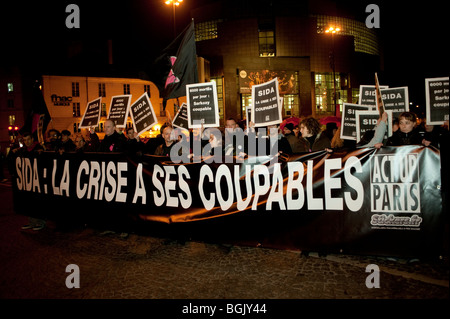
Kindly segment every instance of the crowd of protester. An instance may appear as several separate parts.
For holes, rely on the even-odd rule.
[[[67,130],[59,131],[54,128],[47,131],[45,143],[39,143],[33,135],[28,132],[19,137],[11,147],[6,161],[11,171],[13,161],[8,159],[17,156],[27,156],[45,151],[56,152],[60,154],[69,153],[102,152],[124,152],[131,156],[153,155],[157,156],[170,157],[172,148],[179,143],[184,144],[179,149],[178,155],[187,153],[189,157],[211,155],[235,156],[239,157],[267,155],[287,155],[300,154],[324,150],[331,152],[342,150],[349,150],[361,147],[372,147],[379,148],[385,146],[418,145],[439,149],[444,148],[445,154],[448,154],[449,127],[447,122],[443,125],[428,125],[425,119],[419,120],[413,112],[405,112],[391,122],[393,129],[392,135],[385,139],[388,118],[386,113],[382,114],[374,128],[366,132],[359,141],[341,139],[340,124],[332,122],[322,125],[315,117],[307,117],[301,120],[298,125],[287,122],[281,130],[279,125],[272,125],[262,128],[256,128],[253,123],[245,120],[237,120],[233,118],[226,119],[225,126],[222,130],[205,128],[190,129],[188,133],[174,127],[169,123],[165,123],[160,130],[160,134],[144,143],[131,127],[124,130],[118,129],[113,121],[107,119],[104,125],[104,137],[101,141],[94,128],[89,129],[85,134],[77,133],[73,135]],[[29,224],[22,228],[38,230],[44,228],[45,222],[41,220],[31,218]],[[443,169],[442,175],[448,176],[447,169]]]
[[[417,145],[432,146],[440,150],[443,137],[448,137],[448,121],[443,125],[427,125],[425,118],[419,120],[413,112],[405,112],[392,122],[393,134],[384,140],[387,125],[387,116],[385,112],[379,119],[373,130],[366,131],[359,141],[355,141],[341,138],[340,123],[332,122],[322,125],[315,117],[307,117],[301,120],[298,125],[287,122],[281,130],[279,125],[272,125],[262,128],[256,128],[251,121],[247,127],[245,120],[239,121],[233,118],[226,119],[224,129],[212,131],[208,128],[202,128],[190,129],[188,133],[174,127],[169,123],[165,123],[160,130],[160,134],[144,143],[132,128],[118,129],[113,121],[106,120],[104,126],[104,137],[101,141],[93,127],[83,134],[79,132],[72,135],[68,130],[59,131],[54,128],[47,131],[45,143],[39,144],[31,133],[24,133],[11,147],[12,154],[48,151],[54,151],[62,154],[66,152],[124,152],[134,156],[148,155],[165,156],[170,156],[171,150],[177,143],[183,142],[186,147],[182,148],[183,153],[187,151],[191,156],[220,153],[226,156],[249,156],[261,154],[256,147],[251,147],[251,141],[267,141],[266,154],[271,154],[275,146],[276,153],[282,153],[288,155],[326,150],[330,152],[341,149],[350,149],[358,147],[373,147],[409,145]],[[276,145],[268,145],[270,138],[276,140]],[[194,140],[199,143],[200,149],[194,149]],[[237,138],[240,133],[243,138]],[[208,151],[204,153],[206,147]]]

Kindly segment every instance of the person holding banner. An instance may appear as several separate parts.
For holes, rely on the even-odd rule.
[[[423,138],[419,131],[416,127],[417,121],[416,115],[412,112],[404,112],[399,115],[399,129],[390,136],[387,141],[387,146],[415,145],[419,145],[422,144],[426,146],[430,146],[430,142]]]
[[[306,151],[313,152],[317,151],[331,148],[331,141],[326,135],[322,133],[320,122],[316,118],[310,117],[302,120],[300,124],[300,131],[302,135],[300,139],[306,144]]]
[[[133,127],[129,127],[131,128],[127,128],[126,132],[127,136],[126,149],[127,147],[127,153],[132,156],[139,156],[143,154],[145,144],[141,141],[139,135],[136,134]]]
[[[166,123],[161,128],[162,136],[164,140],[164,142],[157,147],[154,153],[154,155],[159,156],[165,156],[170,157],[170,152],[172,147],[175,145],[176,141],[172,139],[172,130],[173,130],[172,126],[171,126]]]
[[[98,136],[92,128],[90,130],[90,138],[94,145],[98,145],[97,152],[124,152],[126,149],[126,138],[121,134],[116,131],[116,127],[115,123],[111,119],[107,119],[104,124],[105,138],[100,142]]]
[[[300,153],[307,152],[307,150],[306,143],[296,135],[295,136],[294,129],[294,124],[292,123],[288,123],[284,126],[283,131],[284,137],[287,139],[290,145],[293,154],[294,153]]]

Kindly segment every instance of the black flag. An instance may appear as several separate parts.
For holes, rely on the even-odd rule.
[[[31,110],[26,119],[23,127],[18,131],[22,134],[26,132],[32,133],[35,139],[40,141],[38,142],[43,142],[42,137],[40,138],[38,137],[45,132],[50,121],[51,117],[47,107],[41,90],[37,81],[32,88]]]
[[[157,86],[163,99],[163,106],[165,110],[167,100],[184,96],[186,96],[186,84],[198,83],[198,77],[196,51],[194,21],[192,20],[182,33],[176,37],[174,41],[170,45],[164,49],[162,53],[155,61],[150,71],[149,77]]]

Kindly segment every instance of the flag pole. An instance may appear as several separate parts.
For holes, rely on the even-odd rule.
[[[381,92],[379,83],[377,73],[375,73],[375,80],[376,98],[376,105],[380,115],[380,118],[384,112],[384,106],[383,101],[381,96]]]

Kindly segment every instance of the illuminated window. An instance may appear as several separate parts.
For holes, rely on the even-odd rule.
[[[259,53],[260,57],[274,57],[275,55],[275,32],[272,30],[268,30],[264,31],[259,31]]]
[[[287,116],[298,116],[299,104],[299,98],[297,94],[287,94],[282,98],[284,99],[283,103],[284,111],[284,115]]]
[[[207,21],[205,22],[195,23],[195,40],[198,41],[208,40],[218,38],[218,33],[217,24],[223,21],[224,20],[219,19],[217,20]]]
[[[8,93],[13,92],[14,91],[13,84],[14,83],[7,83],[7,89]]]

